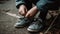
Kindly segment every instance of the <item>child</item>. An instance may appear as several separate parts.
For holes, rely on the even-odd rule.
[[[16,6],[19,10],[19,14],[24,16],[24,18],[20,18],[21,21],[17,21],[19,22],[15,24],[15,27],[23,27],[27,25],[27,24],[34,23],[30,25],[27,29],[29,31],[33,32],[42,31],[45,26],[46,25],[42,25],[46,23],[42,22],[45,20],[46,15],[49,9],[50,10],[58,10],[59,6],[59,1],[57,0],[16,0]],[[40,11],[40,14],[38,19],[34,20],[33,17],[38,13],[36,12]],[[32,3],[36,5],[33,7],[32,8]]]

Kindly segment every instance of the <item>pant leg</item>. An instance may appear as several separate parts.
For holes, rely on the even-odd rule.
[[[51,3],[47,3],[42,7],[43,9],[42,8],[41,12],[39,16],[42,20],[45,20],[48,10],[58,10],[59,8],[59,2],[57,0],[55,3],[55,1]]]
[[[28,0],[26,1],[24,2],[26,2],[26,6],[29,11],[32,7],[32,3]]]
[[[46,17],[48,10],[46,7],[42,7],[45,9],[42,9],[39,15],[40,18],[44,21]]]

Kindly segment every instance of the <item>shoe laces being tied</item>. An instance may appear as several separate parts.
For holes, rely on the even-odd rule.
[[[27,18],[18,18],[21,20],[27,20]]]
[[[34,18],[28,19],[30,18],[23,17],[25,18],[19,18],[20,20],[27,21],[33,21]]]

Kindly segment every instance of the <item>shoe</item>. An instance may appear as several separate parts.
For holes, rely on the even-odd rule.
[[[27,26],[29,24],[33,21],[33,19],[23,18],[18,18],[21,20],[17,22],[14,26],[18,28],[21,27]]]
[[[35,19],[34,22],[26,29],[30,32],[35,32],[42,31],[44,29],[44,25],[42,24],[42,20],[38,18],[39,19]]]

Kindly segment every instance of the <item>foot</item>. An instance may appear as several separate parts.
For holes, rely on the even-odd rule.
[[[23,27],[29,24],[34,20],[32,19],[24,18],[20,18],[20,22],[19,20],[14,26],[18,28],[21,27]]]
[[[27,30],[31,32],[35,32],[42,31],[44,27],[42,24],[42,20],[41,19],[37,19],[33,22],[34,23],[30,25],[27,29]]]

